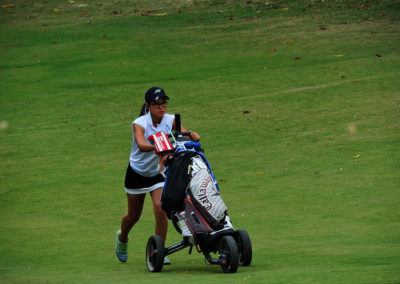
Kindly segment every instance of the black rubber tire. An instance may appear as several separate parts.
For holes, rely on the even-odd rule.
[[[149,272],[160,272],[162,269],[164,262],[165,253],[165,248],[161,237],[157,235],[154,235],[149,238],[146,248],[146,264]]]
[[[224,273],[235,273],[237,270],[239,263],[239,255],[237,247],[235,240],[232,236],[223,236],[220,241],[218,250],[221,260],[222,260],[221,267]]]
[[[239,265],[244,266],[248,266],[251,264],[252,258],[252,247],[250,238],[246,230],[237,230],[237,236],[236,240],[239,253]]]

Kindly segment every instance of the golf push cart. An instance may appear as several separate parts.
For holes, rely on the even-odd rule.
[[[173,224],[178,233],[182,234],[183,240],[168,247],[165,247],[161,237],[155,234],[148,239],[146,250],[146,262],[149,272],[161,272],[164,262],[164,257],[188,247],[190,255],[194,246],[199,253],[204,255],[207,262],[211,264],[220,265],[224,273],[233,273],[237,271],[238,266],[249,266],[252,260],[252,247],[249,235],[245,230],[235,230],[227,214],[227,208],[220,195],[217,181],[212,172],[211,167],[206,158],[199,142],[189,140],[190,133],[181,132],[180,116],[178,113],[175,117],[176,133],[168,135],[162,132],[151,135],[148,139],[153,142],[156,147],[156,151],[160,158],[160,171],[166,176],[166,180],[161,199],[162,207]],[[167,170],[164,174],[163,168]]]

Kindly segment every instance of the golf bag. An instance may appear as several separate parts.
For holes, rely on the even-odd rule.
[[[167,180],[163,192],[161,200],[163,209],[171,220],[175,213],[184,212],[184,218],[190,231],[194,237],[199,236],[207,233],[224,228],[227,208],[220,195],[216,181],[206,159],[201,154],[194,152],[179,152],[172,155],[167,161],[168,165]]]

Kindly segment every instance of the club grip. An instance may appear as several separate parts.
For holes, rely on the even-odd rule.
[[[181,121],[180,114],[175,114],[175,129],[177,132],[181,132]]]

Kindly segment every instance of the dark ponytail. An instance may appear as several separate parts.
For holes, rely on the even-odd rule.
[[[144,103],[141,109],[139,116],[143,116],[143,115],[147,114],[148,110],[149,111],[146,105],[146,103]]]

